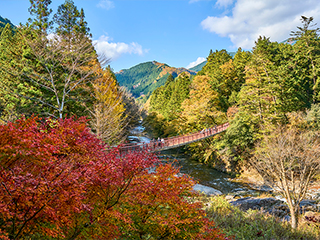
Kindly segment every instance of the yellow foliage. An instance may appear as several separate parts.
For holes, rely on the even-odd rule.
[[[125,109],[124,105],[122,101],[122,93],[119,89],[117,82],[113,74],[110,70],[104,70],[100,69],[97,73],[101,76],[96,79],[93,84],[95,103],[91,112],[92,118],[91,125],[97,136],[99,138],[107,142],[107,143],[112,144],[122,140],[124,129],[126,116],[124,114]]]
[[[216,91],[212,89],[209,83],[211,79],[207,76],[196,76],[193,80],[192,85],[191,83],[190,97],[183,102],[182,105],[183,112],[182,113],[182,117],[187,120],[187,123],[194,124],[198,124],[202,127],[206,125],[211,125],[214,123],[213,120],[217,123],[222,120],[219,120],[224,114],[216,108],[216,103],[218,100],[218,95]]]

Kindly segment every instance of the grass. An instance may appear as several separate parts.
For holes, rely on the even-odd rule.
[[[254,239],[273,240],[290,240],[288,239],[296,240],[300,239],[307,240],[313,240],[320,239],[320,229],[315,226],[311,226],[304,223],[299,225],[298,229],[292,229],[290,223],[281,220],[269,214],[263,213],[262,211],[252,210],[245,212],[242,211],[238,208],[229,204],[222,195],[216,197],[212,197],[206,200],[207,201],[206,206],[207,216],[215,222],[217,227],[223,230],[227,236],[235,236],[235,239],[248,240]]]

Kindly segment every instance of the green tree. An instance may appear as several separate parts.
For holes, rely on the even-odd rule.
[[[7,121],[17,118],[20,114],[37,113],[35,110],[39,106],[31,100],[31,97],[22,97],[25,96],[38,96],[42,93],[30,82],[24,81],[24,77],[21,73],[22,69],[26,68],[26,63],[30,49],[27,45],[24,39],[20,33],[23,30],[20,28],[16,30],[14,35],[9,25],[7,25],[1,33],[0,42],[0,82],[1,88],[0,92],[1,110],[1,120]]]
[[[232,63],[232,57],[228,54],[226,50],[222,50],[218,51],[217,50],[208,56],[206,65],[203,68],[197,75],[206,75],[210,77],[210,84],[212,89],[217,92],[217,96],[218,100],[216,103],[219,110],[226,112],[229,106],[228,102],[228,98],[231,93],[228,88],[229,83],[232,84],[229,79],[234,79],[235,76],[232,68],[230,72],[228,68],[222,69],[221,66],[228,63],[232,66],[231,61]],[[225,78],[224,73],[232,75]],[[223,74],[222,70],[225,70]]]
[[[182,73],[176,78],[174,82],[171,83],[171,89],[172,89],[170,98],[169,98],[166,109],[166,115],[169,120],[176,119],[181,111],[181,104],[187,97],[188,99],[190,88],[190,82],[191,84],[190,78],[186,73]]]
[[[65,3],[59,6],[56,15],[55,13],[53,19],[55,24],[57,24],[56,30],[56,34],[66,41],[71,45],[73,40],[75,42],[77,34],[88,35],[90,30],[87,26],[87,24],[84,18],[84,13],[83,9],[81,9],[80,13],[72,0],[66,0]]]
[[[165,81],[165,86],[167,86],[172,82],[174,81],[174,78],[172,74],[168,74],[170,75],[167,77],[166,83]]]
[[[50,0],[29,0],[31,5],[28,10],[33,17],[33,19],[29,18],[28,20],[32,27],[37,31],[39,31],[45,38],[47,35],[47,30],[51,30],[49,29],[51,28],[53,23],[50,19],[50,14],[52,13],[52,9],[49,8],[49,4],[50,5],[52,1]]]
[[[320,53],[319,28],[312,28],[317,24],[313,24],[313,17],[307,18],[309,17],[302,16],[301,20],[303,25],[302,27],[296,27],[299,29],[296,31],[292,31],[292,35],[296,41],[293,47],[295,54],[295,58],[293,61],[293,68],[296,74],[307,84],[308,84],[311,92],[310,93],[313,97],[313,103],[320,101],[319,89],[320,91],[319,81],[319,77]]]

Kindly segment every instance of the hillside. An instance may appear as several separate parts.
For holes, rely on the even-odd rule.
[[[129,69],[125,69],[115,74],[118,82],[122,86],[126,86],[131,93],[132,93],[134,97],[138,98],[139,97],[148,97],[154,90],[160,86],[164,85],[170,73],[175,77],[176,77],[183,72],[187,72],[191,75],[195,75],[197,71],[193,71],[185,68],[179,68],[171,67],[167,64],[161,63],[154,61],[148,62],[139,64]]]
[[[14,30],[15,27],[9,19],[5,18],[4,18],[0,16],[0,30],[1,32],[1,28],[5,27],[5,25],[9,23]]]
[[[203,62],[189,69],[190,70],[197,72],[201,71],[203,67],[204,66],[206,66],[204,65],[208,62],[206,61]]]

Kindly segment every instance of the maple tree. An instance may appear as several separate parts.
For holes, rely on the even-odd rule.
[[[70,225],[70,216],[78,212],[84,211],[90,206],[83,202],[84,198],[86,165],[89,160],[99,159],[103,147],[95,137],[89,132],[83,119],[76,121],[69,119],[58,121],[50,120],[42,121],[35,117],[28,119],[23,119],[1,126],[0,131],[1,141],[0,146],[1,152],[0,161],[0,178],[1,186],[0,190],[1,220],[0,228],[7,233],[10,239],[18,239],[31,234],[40,232],[49,236],[57,236],[61,234],[61,227]]]
[[[133,179],[132,185],[122,202],[120,212],[130,216],[130,225],[125,224],[119,226],[123,229],[122,236],[126,239],[225,239],[220,230],[214,226],[214,223],[205,218],[205,213],[202,209],[202,203],[191,200],[199,194],[191,190],[195,182],[187,175],[183,175],[179,174],[179,169],[170,163],[161,165],[158,165],[155,171],[147,171]]]
[[[120,195],[126,190],[131,178],[140,171],[150,166],[155,160],[150,154],[149,158],[146,154],[129,154],[118,160],[119,152],[115,150],[106,153],[104,144],[93,135],[87,127],[84,118],[77,121],[71,119],[43,121],[35,117],[28,119],[21,119],[16,122],[1,126],[0,133],[2,140],[0,144],[1,155],[0,170],[1,193],[0,200],[0,229],[5,232],[12,239],[17,239],[40,232],[45,235],[56,237],[62,237],[71,232],[80,232],[77,227],[76,216],[85,213],[90,213],[92,217],[97,218],[94,214],[96,207],[104,211],[116,203]],[[100,195],[97,189],[103,187],[100,193],[108,188],[108,194],[103,202],[104,209],[95,199]]]
[[[123,153],[117,148],[108,149],[106,145],[92,134],[87,126],[87,120],[83,118],[76,120],[71,118],[54,120],[33,117],[22,119],[0,126],[0,191],[0,239],[22,239],[36,237],[40,238],[77,239],[112,239],[127,236],[129,231],[134,235],[139,235],[143,230],[143,235],[158,236],[184,237],[201,235],[202,237],[207,235],[219,239],[223,236],[213,223],[206,219],[199,203],[193,203],[187,200],[196,195],[190,191],[194,183],[188,176],[177,176],[178,170],[169,164],[162,165],[155,156],[146,149],[136,152]],[[156,172],[149,171],[157,164]]]

